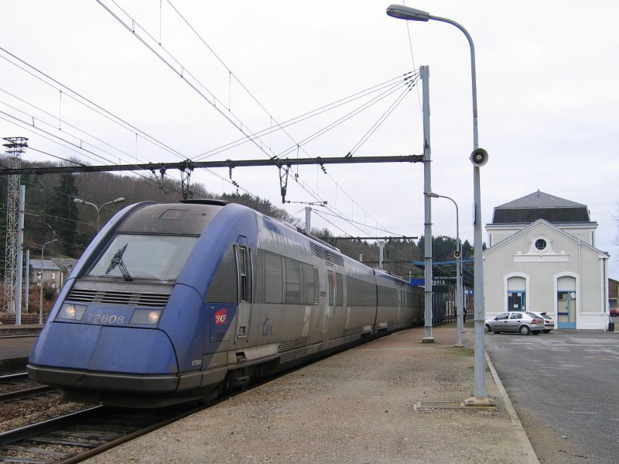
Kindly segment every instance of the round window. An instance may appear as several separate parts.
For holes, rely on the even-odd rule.
[[[535,243],[536,250],[537,249],[541,251],[543,250],[547,247],[547,243],[546,240],[542,239],[537,239]]]

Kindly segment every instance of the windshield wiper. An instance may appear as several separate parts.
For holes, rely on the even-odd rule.
[[[115,254],[111,261],[109,266],[105,274],[109,274],[115,267],[119,268],[122,275],[126,281],[131,281],[133,280],[123,261],[122,257],[128,245],[129,244],[125,244],[124,247],[120,248]]]

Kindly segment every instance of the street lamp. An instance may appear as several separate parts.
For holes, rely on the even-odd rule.
[[[474,318],[475,334],[474,357],[474,397],[466,400],[466,404],[473,405],[494,405],[493,400],[486,397],[485,359],[484,322],[485,317],[484,300],[482,232],[481,227],[481,185],[479,168],[487,163],[488,157],[486,150],[478,147],[478,120],[475,54],[474,44],[472,38],[466,29],[458,23],[450,19],[434,16],[426,12],[401,5],[391,4],[386,11],[389,16],[401,19],[426,22],[432,20],[448,23],[459,29],[466,37],[470,47],[471,75],[472,87],[473,125],[473,149],[470,159],[474,167],[473,175],[474,179]]]
[[[457,338],[456,346],[461,347],[462,345],[462,337],[461,335],[463,327],[463,299],[461,274],[462,264],[462,249],[459,232],[459,211],[457,203],[453,198],[431,192],[427,195],[432,198],[444,198],[449,200],[454,204],[456,213],[456,238],[457,242],[456,247],[456,251],[454,255],[456,259],[456,300]]]
[[[41,269],[40,292],[40,296],[39,319],[39,324],[43,324],[43,286],[44,278],[43,280],[44,272],[44,249],[46,245],[56,242],[58,242],[58,239],[53,239],[53,240],[46,242],[42,245],[41,252]]]
[[[100,212],[102,208],[110,204],[123,202],[126,201],[124,197],[120,197],[105,203],[98,207],[96,204],[82,200],[83,199],[75,198],[73,201],[78,204],[84,204],[89,205],[95,208],[97,212],[97,233],[100,229]]]

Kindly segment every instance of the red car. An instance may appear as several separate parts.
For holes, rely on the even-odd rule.
[[[613,317],[619,317],[619,308],[617,307],[612,307],[610,310],[610,316]]]

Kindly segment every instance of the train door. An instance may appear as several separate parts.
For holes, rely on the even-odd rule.
[[[336,299],[337,285],[335,271],[331,268],[327,268],[327,274],[328,290],[326,306],[323,316],[323,320],[321,334],[321,340],[327,339],[333,325],[334,307]]]
[[[252,263],[250,250],[247,245],[247,241],[246,237],[239,237],[239,244],[234,246],[237,272],[238,304],[238,308],[236,322],[236,333],[235,342],[247,342],[251,315],[252,303]]]
[[[397,312],[396,319],[398,323],[402,323],[401,317],[402,319],[402,307],[404,306],[405,302],[405,297],[404,290],[401,285],[398,288],[397,295],[398,299],[397,304]]]
[[[343,303],[344,286],[343,281],[343,275],[330,268],[327,272],[328,290],[328,298],[327,305],[323,319],[322,339],[327,339],[332,338],[343,332],[343,326],[345,322],[345,317]]]

